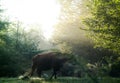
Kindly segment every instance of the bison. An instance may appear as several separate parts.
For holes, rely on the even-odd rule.
[[[29,72],[29,76],[32,76],[35,70],[36,70],[39,77],[41,77],[41,72],[47,70],[52,69],[53,71],[53,73],[50,79],[52,79],[53,75],[56,80],[57,76],[56,78],[57,73],[64,64],[68,59],[67,57],[62,57],[58,55],[61,53],[50,52],[48,53],[46,53],[35,55],[32,60],[32,68],[30,74]]]

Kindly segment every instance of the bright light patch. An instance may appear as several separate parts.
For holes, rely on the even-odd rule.
[[[10,19],[13,21],[19,20],[20,21],[24,23],[25,24],[41,24],[44,35],[46,39],[48,39],[52,36],[53,30],[53,25],[57,22],[57,18],[59,15],[60,9],[60,5],[58,3],[57,4],[55,0],[2,0],[1,3],[3,8],[6,9],[7,9],[6,14],[9,15]]]

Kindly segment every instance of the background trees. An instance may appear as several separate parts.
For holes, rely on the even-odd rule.
[[[39,47],[40,43],[43,42],[44,42],[42,37],[41,34],[37,34],[35,33],[40,33],[36,30],[32,30],[28,32],[24,31],[25,27],[24,28],[20,22],[18,22],[16,23],[7,21],[2,19],[2,15],[1,14],[0,27],[0,77],[5,76],[16,76],[24,73],[27,69],[31,67],[31,60],[32,56],[33,56],[38,53],[42,52],[42,51]],[[1,11],[0,13],[2,13]]]
[[[119,38],[120,33],[120,29],[119,31],[120,27],[119,28],[120,24],[120,10],[119,12],[120,8],[120,1],[118,0],[91,0],[92,6],[91,4],[89,5],[92,13],[91,17],[90,17],[85,21],[88,26],[89,24],[89,30],[91,31],[91,35],[90,35],[93,39],[96,45],[96,47],[101,47],[109,49],[115,52],[119,53],[120,47],[119,49],[120,45],[119,47],[120,37]]]
[[[95,47],[101,48],[101,47],[109,50],[115,53],[117,53],[110,56],[107,55],[106,59],[107,58],[112,61],[108,63],[115,65],[115,62],[118,67],[119,65],[120,61],[118,59],[120,56],[119,57],[120,51],[119,52],[120,48],[120,45],[119,47],[120,43],[120,1],[118,0],[91,0],[89,6],[90,10],[92,15],[89,18],[85,19],[85,23],[89,26],[90,36],[95,44]],[[112,66],[111,72],[112,71],[115,71],[113,72],[112,72],[113,76],[115,73],[117,76],[120,76],[120,74],[118,75],[118,73],[119,71],[114,72],[116,71],[113,70],[116,69],[116,70],[120,70],[119,68],[115,66]]]
[[[61,8],[61,13],[60,18],[59,16],[60,22],[55,27],[57,32],[54,38],[55,38],[54,44],[55,43],[57,43],[57,45],[61,45],[66,44],[66,45],[67,46],[62,48],[67,49],[71,51],[71,52],[80,56],[84,56],[85,59],[89,62],[94,64],[94,66],[96,66],[100,72],[108,71],[107,75],[108,75],[112,64],[118,60],[119,56],[119,30],[120,32],[119,27],[120,11],[119,13],[120,6],[120,2],[119,0],[115,1],[117,0],[83,0],[62,0],[61,2],[60,0]],[[89,37],[89,38],[86,37],[86,33]],[[82,22],[83,20],[84,22],[84,23]],[[103,69],[101,70],[99,70],[99,69]]]

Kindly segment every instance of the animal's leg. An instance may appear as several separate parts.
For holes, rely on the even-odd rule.
[[[54,75],[54,71],[52,75],[50,78],[51,79],[52,79]]]
[[[36,68],[36,67],[33,63],[31,71],[29,74],[30,78],[32,76]]]
[[[56,74],[57,76],[57,73],[54,69],[52,76],[49,78],[52,79],[54,75],[55,79],[57,78]]]
[[[58,72],[54,71],[54,75],[55,79],[57,79],[57,75],[56,77],[57,73]]]
[[[37,72],[38,76],[41,77],[41,71],[38,67]]]

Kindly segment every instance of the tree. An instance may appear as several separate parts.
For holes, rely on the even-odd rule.
[[[96,49],[92,46],[94,46],[93,43],[90,38],[89,38],[85,35],[90,31],[86,31],[83,29],[87,29],[86,28],[85,24],[82,23],[82,20],[85,16],[85,18],[91,15],[88,14],[90,14],[88,9],[85,4],[89,3],[89,1],[87,0],[60,0],[61,7],[61,11],[58,24],[55,27],[55,35],[53,35],[53,43],[58,46],[58,47],[61,51],[63,48],[63,51],[67,52],[71,52],[80,56],[82,56],[88,60],[93,63],[94,62],[99,60],[105,55],[102,52],[102,50]]]
[[[89,2],[93,4],[89,4],[89,9],[90,9],[92,14],[89,18],[85,19],[85,23],[89,26],[90,36],[93,40],[95,43],[96,47],[102,47],[113,51],[119,54],[120,54],[120,27],[120,1],[118,0],[92,0]]]
[[[55,33],[54,34],[56,35],[53,35],[53,42],[55,45],[56,43],[59,49],[60,47],[60,51],[63,47],[64,49],[64,51],[69,52],[71,51],[75,53],[79,54],[81,52],[77,52],[80,50],[77,47],[78,45],[81,46],[80,49],[83,45],[82,44],[86,42],[87,44],[89,40],[88,38],[87,38],[85,34],[86,34],[86,32],[82,30],[79,29],[83,27],[84,27],[80,19],[82,11],[81,9],[82,7],[82,1],[80,0],[59,0],[59,2],[61,6],[61,12],[59,17],[59,21],[54,28],[55,29]],[[76,49],[75,49],[75,45],[76,47]],[[73,51],[71,50],[73,50],[75,51]],[[75,50],[77,50],[76,52]]]
[[[19,71],[15,71],[20,68],[17,66],[19,64],[13,64],[17,62],[15,61],[19,61],[15,59],[16,57],[15,58],[16,52],[12,49],[10,48],[8,44],[9,42],[8,38],[9,40],[9,38],[7,34],[8,27],[10,23],[7,21],[2,19],[2,16],[0,15],[0,77],[3,76],[11,76],[12,74],[12,76],[17,75],[15,74]],[[1,9],[0,11],[0,14],[2,13]],[[12,72],[13,71],[15,72]]]
[[[40,44],[43,40],[42,41],[42,37],[39,33],[38,35],[37,29],[36,31],[34,30],[28,31],[30,32],[25,32],[23,26],[22,28],[22,24],[18,23],[17,24],[12,22],[8,22],[8,21],[2,19],[2,17],[0,17],[1,18],[0,21],[0,77],[5,76],[3,77],[8,76],[16,76],[24,73],[28,67],[30,67],[31,60],[32,56],[43,51],[40,49],[38,48],[40,48]]]
[[[119,69],[120,61],[118,60],[120,53],[120,24],[120,0],[90,0],[90,4],[88,5],[88,9],[89,8],[91,12],[91,16],[87,17],[84,22],[87,24],[89,29],[88,29],[90,32],[90,34],[89,34],[91,38],[95,44],[95,47],[108,49],[109,50],[115,53],[114,54],[113,56],[111,53],[111,56],[104,57],[106,60],[107,58],[108,65],[111,65],[111,68],[110,75],[112,76],[116,76],[116,77],[120,76],[119,72],[120,68]],[[107,68],[108,71],[110,68]],[[111,58],[112,56],[112,60]]]

